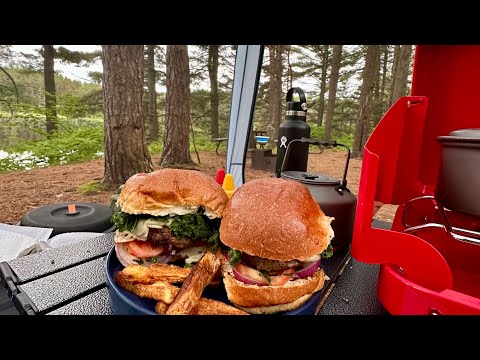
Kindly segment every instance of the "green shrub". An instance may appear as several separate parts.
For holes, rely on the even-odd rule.
[[[5,172],[15,170],[54,165],[78,162],[98,158],[103,156],[103,145],[104,141],[103,132],[103,127],[81,127],[56,134],[47,140],[25,142],[9,148],[5,149],[10,155],[4,159],[0,159],[0,172]]]

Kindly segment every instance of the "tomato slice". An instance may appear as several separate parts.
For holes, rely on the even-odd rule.
[[[140,258],[152,257],[160,254],[164,251],[164,247],[158,246],[153,246],[151,242],[145,241],[134,240],[126,243],[129,253]]]
[[[291,269],[284,270],[282,273],[282,275],[271,276],[270,278],[271,280],[270,285],[275,286],[281,286],[288,282],[290,280],[291,276],[292,273],[293,275],[294,269],[295,268],[289,268]]]

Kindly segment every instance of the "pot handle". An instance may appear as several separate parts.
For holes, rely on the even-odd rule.
[[[284,158],[282,164],[280,172],[283,172],[285,163],[289,155],[292,143],[297,142],[308,143],[312,145],[325,146],[330,146],[335,147],[339,146],[347,149],[347,158],[342,180],[340,186],[343,190],[347,188],[347,182],[346,178],[350,160],[351,154],[349,147],[343,144],[338,143],[334,140],[324,140],[308,138],[303,137],[300,139],[295,139],[291,140],[287,147]]]

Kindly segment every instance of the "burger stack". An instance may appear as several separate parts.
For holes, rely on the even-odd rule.
[[[280,178],[264,178],[250,181],[237,188],[230,199],[213,177],[196,170],[163,169],[147,174],[136,174],[126,181],[118,200],[120,210],[112,217],[118,228],[115,237],[115,249],[118,260],[126,267],[133,264],[154,268],[160,264],[169,264],[184,268],[192,268],[192,273],[198,272],[194,269],[206,253],[220,254],[221,264],[215,276],[209,275],[207,282],[203,277],[199,298],[204,287],[223,282],[228,300],[236,307],[244,312],[254,314],[270,314],[292,310],[299,307],[324,286],[325,274],[321,266],[321,260],[332,255],[330,242],[335,235],[331,226],[333,218],[326,215],[305,186],[298,182]]]

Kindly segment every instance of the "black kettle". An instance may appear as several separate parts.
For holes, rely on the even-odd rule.
[[[335,141],[327,141],[302,137],[301,139],[294,139],[288,144],[284,159],[282,166],[281,177],[287,179],[298,181],[305,185],[319,205],[322,210],[327,216],[336,218],[331,224],[335,234],[331,244],[335,253],[345,248],[351,243],[352,239],[357,199],[355,195],[347,188],[347,182],[346,177],[348,169],[350,157],[350,149],[346,146]],[[348,150],[346,163],[342,180],[321,174],[298,171],[283,171],[285,162],[289,155],[291,148],[297,143],[305,143],[322,146],[343,147]]]

